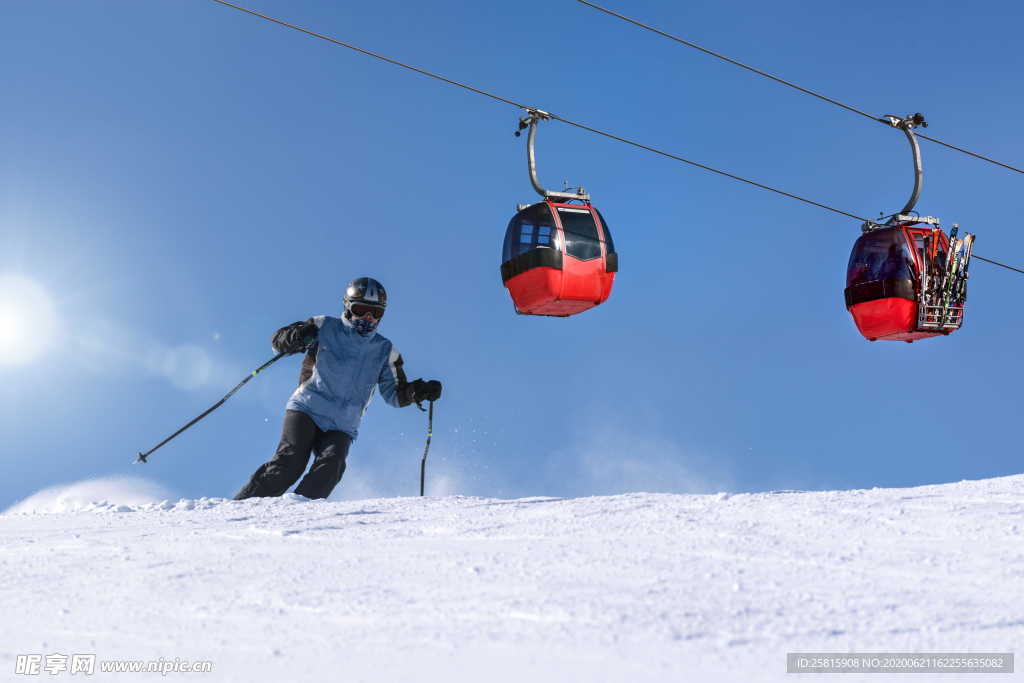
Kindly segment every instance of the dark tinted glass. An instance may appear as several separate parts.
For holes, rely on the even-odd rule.
[[[855,244],[848,264],[847,286],[893,278],[911,279],[915,276],[912,264],[913,257],[900,228],[883,228],[862,235]]]
[[[572,208],[558,207],[557,210],[561,221],[566,242],[566,253],[580,260],[589,260],[601,257],[600,242],[595,222],[590,210]]]
[[[615,253],[615,249],[613,239],[607,222],[602,213],[595,208],[594,210],[597,214],[599,218],[604,231],[607,253]]]
[[[506,262],[523,253],[536,248],[556,248],[556,232],[552,215],[547,204],[542,202],[530,206],[516,214],[510,222],[506,232],[503,250],[503,262]]]

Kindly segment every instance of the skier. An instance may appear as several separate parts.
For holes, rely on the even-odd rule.
[[[349,447],[356,437],[361,419],[377,385],[386,402],[396,407],[440,399],[442,388],[440,381],[406,380],[402,358],[390,341],[375,332],[387,306],[387,294],[382,284],[370,277],[360,277],[350,283],[344,296],[342,317],[318,316],[283,327],[272,336],[274,352],[305,353],[298,386],[287,403],[281,439],[273,458],[259,467],[234,498],[281,496],[303,474],[312,450],[314,463],[294,492],[309,498],[326,498],[341,480]]]

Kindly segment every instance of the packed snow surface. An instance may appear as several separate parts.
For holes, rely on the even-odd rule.
[[[67,500],[56,506],[22,504],[0,516],[1,680],[61,680],[62,676],[14,677],[16,654],[95,653],[100,660],[211,660],[214,672],[168,675],[175,680],[240,681],[743,681],[837,678],[785,674],[787,651],[1013,651],[1024,642],[1024,476],[904,489],[702,495],[636,494],[572,499],[393,498],[345,502],[310,501],[294,495],[237,502],[217,498],[156,503]],[[152,674],[97,674],[87,680],[167,680]],[[835,680],[894,680],[894,676],[846,674]],[[970,675],[967,681],[1008,680],[1016,676]],[[915,680],[956,678],[945,674]]]

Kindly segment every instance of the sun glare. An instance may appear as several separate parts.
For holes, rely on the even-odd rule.
[[[52,299],[40,285],[33,281],[17,275],[0,275],[0,366],[24,365],[38,358],[53,341],[57,319]]]

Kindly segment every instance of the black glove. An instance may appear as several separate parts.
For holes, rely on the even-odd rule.
[[[441,397],[442,391],[442,385],[440,381],[435,380],[425,381],[421,379],[417,379],[410,383],[412,399],[417,404],[423,401],[436,401]]]
[[[304,351],[317,340],[319,329],[311,320],[303,322],[297,322],[279,329],[272,338],[272,346],[276,352],[292,354]]]

